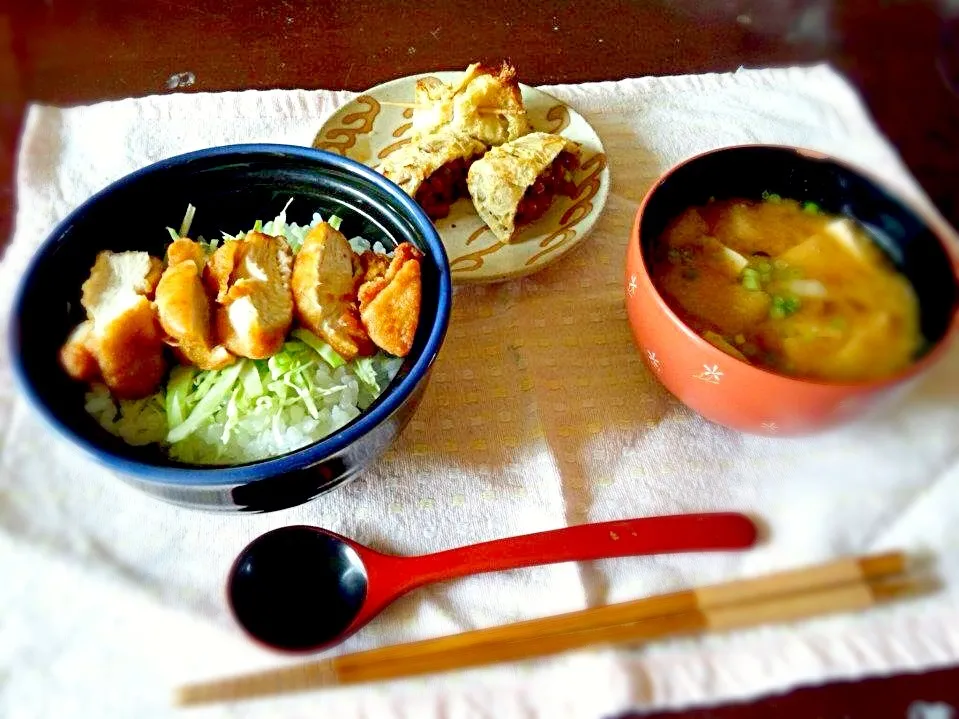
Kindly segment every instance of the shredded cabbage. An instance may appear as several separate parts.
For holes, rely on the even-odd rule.
[[[195,464],[236,464],[276,456],[315,442],[349,423],[373,403],[397,373],[403,360],[384,353],[347,362],[323,340],[302,327],[294,330],[280,352],[265,360],[242,359],[220,371],[201,371],[194,367],[178,365],[171,370],[166,386],[146,399],[116,401],[104,385],[94,385],[86,395],[86,410],[108,431],[135,445],[160,443],[174,459]],[[310,229],[324,220],[315,212],[309,225],[286,223],[286,207],[275,219],[265,223],[257,222],[253,229],[269,234],[282,234],[296,252]],[[370,249],[372,244],[361,237],[349,240],[358,253]],[[221,240],[206,241],[198,238],[208,253],[214,251]],[[189,209],[179,236],[185,236],[194,215]],[[386,253],[382,243],[376,242],[371,249]],[[339,217],[330,217],[330,224],[339,227]]]

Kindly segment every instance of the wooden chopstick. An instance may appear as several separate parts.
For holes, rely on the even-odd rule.
[[[772,623],[799,620],[831,613],[862,610],[881,603],[928,592],[932,588],[925,579],[885,580],[881,583],[859,582],[774,598],[737,607],[722,608],[706,612],[686,612],[653,617],[635,622],[596,627],[590,630],[548,635],[544,637],[504,643],[457,651],[450,648],[434,655],[358,666],[334,666],[335,685],[345,685],[448,671],[499,663],[537,658],[583,648],[621,644],[639,644],[662,638],[710,632],[720,632]]]
[[[668,636],[729,630],[773,622],[789,621],[835,612],[862,610],[873,605],[928,592],[933,586],[923,578],[892,578],[906,570],[907,558],[897,552],[856,559],[851,559],[698,589],[445,637],[362,652],[275,670],[185,686],[178,692],[177,701],[183,705],[230,700],[410,676],[537,657],[598,645],[645,642]]]
[[[664,615],[715,608],[726,605],[735,605],[764,598],[793,593],[810,588],[831,586],[861,579],[867,580],[893,576],[906,571],[907,557],[901,552],[891,552],[857,558],[845,558],[818,565],[783,571],[763,576],[694,589],[654,596],[632,601],[582,610],[406,644],[381,648],[343,656],[341,660],[352,658],[363,663],[393,660],[398,651],[406,658],[443,649],[470,649],[480,646],[543,636],[549,634],[588,630],[593,628],[633,622]]]

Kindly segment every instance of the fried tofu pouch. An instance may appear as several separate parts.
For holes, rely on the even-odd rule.
[[[514,66],[506,63],[496,69],[476,63],[469,66],[455,86],[450,86],[434,77],[423,78],[416,83],[414,97],[416,106],[412,119],[414,141],[444,129],[473,137],[488,146],[495,146],[515,139],[530,132],[530,128]]]
[[[266,359],[279,351],[292,324],[294,307],[291,286],[293,254],[285,239],[251,231],[243,239],[227,241],[219,247],[210,258],[203,272],[203,282],[218,304],[214,312],[216,337],[234,355],[255,359]]]
[[[486,152],[486,145],[468,135],[447,130],[442,131],[424,137],[393,152],[375,169],[398,185],[410,196],[414,197],[422,184],[435,172],[448,163],[458,159],[468,161]]]
[[[192,364],[203,370],[216,370],[224,368],[235,361],[235,356],[216,342],[213,321],[214,306],[202,281],[202,273],[206,263],[205,253],[198,244],[187,238],[180,238],[170,245],[167,251],[168,265],[164,271],[157,286],[155,300],[160,323],[166,335],[166,343],[173,347],[174,352],[184,364]]]
[[[517,211],[526,191],[553,162],[563,150],[576,154],[580,150],[576,144],[558,135],[534,131],[511,142],[493,148],[483,157],[472,164],[468,173],[467,184],[476,211],[497,238],[507,243],[515,233]]]
[[[145,252],[120,252],[102,251],[98,255],[89,277],[82,285],[81,305],[86,309],[88,318],[73,331],[60,352],[60,361],[66,372],[75,379],[89,382],[100,378],[117,398],[138,399],[149,395],[157,389],[167,369],[163,351],[163,335],[152,300],[162,269],[162,263]]]

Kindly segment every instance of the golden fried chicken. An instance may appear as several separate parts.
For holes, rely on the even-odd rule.
[[[216,337],[233,354],[254,359],[266,359],[280,350],[293,321],[293,299],[291,289],[292,252],[285,239],[251,231],[243,239],[228,241],[214,252],[205,269],[205,283],[219,304],[215,312]]]
[[[385,275],[388,269],[390,262],[390,258],[383,254],[371,250],[367,250],[359,254],[354,254],[353,259],[354,292],[358,292],[360,286],[369,281]]]
[[[145,252],[120,252],[103,251],[98,255],[89,277],[82,287],[81,303],[87,311],[89,324],[83,323],[71,335],[61,353],[61,361],[71,376],[93,376],[90,357],[95,359],[99,375],[115,396],[125,399],[141,398],[155,391],[166,370],[161,331],[151,299],[162,272],[162,263]]]
[[[186,237],[181,237],[170,244],[167,249],[167,267],[176,265],[186,261],[192,260],[198,268],[202,269],[205,265],[207,259],[206,254],[200,244]]]
[[[227,300],[231,279],[237,265],[242,259],[244,245],[242,240],[230,240],[221,245],[208,259],[203,272],[203,280],[206,287],[217,303],[225,303]]]
[[[346,360],[374,354],[377,349],[362,326],[356,305],[356,291],[354,281],[354,254],[345,236],[326,223],[321,223],[307,234],[294,262],[292,283],[297,316],[302,325],[323,339]],[[370,258],[358,261],[358,274],[364,278],[369,268],[376,264]]]
[[[402,358],[411,350],[418,323],[421,303],[421,273],[420,260],[423,254],[411,243],[402,243],[397,248],[384,276],[373,279],[363,284],[359,289],[360,317],[370,337],[377,346],[389,353]]]
[[[167,336],[166,341],[174,350],[181,362],[194,365],[204,370],[217,370],[233,363],[236,358],[224,347],[215,343],[212,321],[213,306],[202,281],[201,273],[205,263],[205,254],[198,244],[186,238],[182,238],[175,241],[168,249],[169,264],[157,286],[155,300],[161,325]]]
[[[133,399],[145,397],[155,392],[166,371],[166,361],[163,354],[163,336],[157,320],[155,308],[145,296],[138,295],[136,300],[102,327],[100,322],[95,322],[95,352],[102,378],[115,397],[122,399]]]
[[[69,376],[77,381],[92,382],[100,379],[100,372],[96,357],[90,347],[90,338],[93,328],[92,320],[85,320],[72,331],[59,353],[60,364]]]
[[[82,285],[81,303],[93,320],[116,314],[123,310],[123,305],[133,295],[152,297],[163,270],[162,262],[145,252],[131,251],[115,253],[106,249],[98,254],[89,277]]]

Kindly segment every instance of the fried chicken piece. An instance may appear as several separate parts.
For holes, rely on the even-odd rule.
[[[198,268],[202,269],[205,265],[207,259],[204,251],[200,244],[189,238],[181,237],[170,244],[167,249],[167,263],[168,267],[176,265],[186,261],[192,260]]]
[[[163,336],[157,320],[155,308],[146,297],[140,295],[121,313],[115,316],[101,328],[100,323],[95,323],[95,344],[100,374],[114,396],[121,399],[136,399],[145,397],[155,392],[166,372],[166,361],[163,355]]]
[[[354,254],[353,263],[354,290],[358,293],[360,286],[369,281],[385,275],[388,269],[390,262],[390,258],[380,253],[368,250],[360,254]]]
[[[92,382],[100,379],[100,371],[96,357],[90,348],[90,338],[93,328],[92,320],[85,320],[74,329],[61,349],[59,356],[61,366],[72,379],[85,382]]]
[[[206,267],[205,283],[220,304],[215,313],[216,334],[222,344],[233,354],[254,359],[265,359],[275,354],[281,349],[293,319],[293,299],[290,282],[291,278],[292,253],[285,239],[251,231],[243,239],[228,241],[215,252]]]
[[[122,309],[118,305],[129,299],[130,294],[142,295],[151,299],[163,270],[162,262],[145,252],[131,251],[115,253],[105,249],[98,254],[90,275],[81,288],[81,303],[95,322],[97,317],[115,314]]]
[[[386,352],[404,358],[411,350],[419,319],[422,290],[420,260],[423,254],[411,243],[402,243],[397,248],[385,275],[364,283],[359,289],[360,315],[364,326],[375,344]]]
[[[231,280],[237,265],[242,259],[244,245],[242,240],[230,240],[221,245],[208,259],[203,272],[203,280],[206,287],[217,303],[226,303]]]
[[[363,327],[358,314],[354,281],[354,254],[345,236],[326,223],[321,223],[308,233],[294,262],[292,282],[298,320],[302,325],[324,340],[347,361],[357,357],[375,354],[376,348]],[[357,260],[363,277],[373,264],[372,260]]]
[[[84,350],[95,359],[100,376],[115,396],[122,399],[142,398],[154,392],[162,379],[166,369],[161,332],[151,299],[162,272],[162,263],[145,252],[120,252],[103,251],[99,253],[89,278],[83,283],[81,302],[88,313],[89,329],[83,329],[84,323],[74,331],[61,353],[61,361],[80,360],[83,364],[83,374],[89,376],[92,370],[83,354]],[[82,340],[82,350],[76,343]]]
[[[181,238],[173,243],[168,250],[169,265],[164,272],[156,289],[156,303],[160,323],[167,336],[166,341],[174,350],[181,362],[194,365],[203,370],[217,370],[234,363],[235,357],[224,347],[216,344],[213,335],[212,319],[213,307],[201,278],[205,257],[202,248],[192,240]]]

